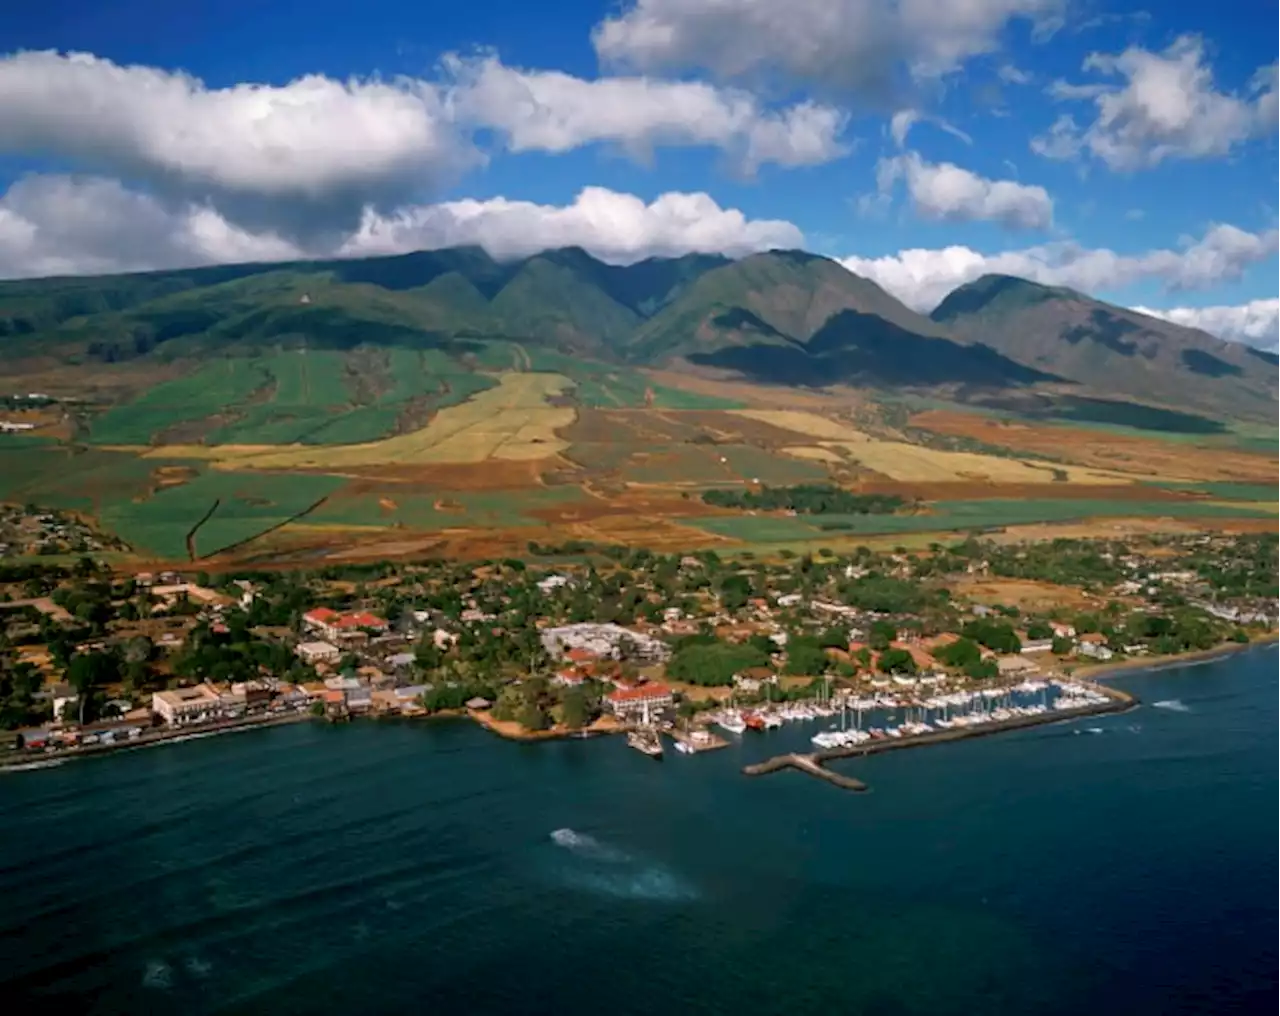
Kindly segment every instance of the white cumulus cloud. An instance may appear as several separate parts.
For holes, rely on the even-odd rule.
[[[268,230],[253,232],[234,225],[209,204],[167,202],[108,179],[45,175],[23,178],[0,197],[0,277],[103,273],[250,261],[269,261],[308,257],[355,257],[477,243],[498,257],[520,256],[549,248],[578,245],[605,260],[625,264],[652,256],[674,256],[696,251],[737,256],[768,248],[802,246],[803,234],[790,222],[750,219],[736,209],[722,208],[705,193],[667,193],[648,203],[633,195],[586,187],[569,206],[544,205],[501,198],[407,205],[385,212],[366,205],[356,230],[302,247]]]
[[[141,173],[224,190],[266,195],[319,195],[462,166],[475,157],[470,145],[454,132],[434,87],[413,79],[337,81],[313,74],[281,86],[245,84],[213,89],[188,74],[141,66],[122,66],[87,53],[21,52],[0,58],[0,148],[9,153],[77,158],[125,176]]]
[[[703,145],[726,149],[748,172],[767,162],[789,167],[822,163],[842,155],[848,149],[839,141],[848,117],[833,107],[806,102],[776,112],[765,109],[750,93],[697,82],[662,81],[643,77],[615,77],[587,80],[557,71],[529,71],[507,67],[492,55],[469,61],[452,55],[445,63],[458,80],[451,93],[453,111],[462,121],[502,132],[511,150],[560,153],[594,142],[612,142],[642,156],[658,145]]]
[[[129,190],[114,179],[45,175],[26,177],[14,183],[0,199],[0,277],[32,277],[73,274],[93,274],[218,263],[283,260],[301,255],[297,246],[268,231],[253,233],[232,225],[207,203],[166,203],[153,196]]]
[[[1254,300],[1240,305],[1156,309],[1138,306],[1133,309],[1139,312],[1164,319],[1177,324],[1200,329],[1225,340],[1239,342],[1269,351],[1276,351],[1280,346],[1280,298]]]
[[[1276,255],[1278,235],[1275,229],[1251,233],[1225,223],[1211,226],[1202,237],[1175,249],[1156,249],[1137,254],[1121,254],[1105,248],[1087,248],[1073,242],[1058,242],[988,255],[960,245],[936,249],[910,249],[879,258],[847,257],[840,261],[850,271],[873,280],[914,309],[928,312],[956,287],[990,273],[1022,277],[1045,284],[1070,287],[1086,293],[1114,291],[1142,281],[1155,280],[1171,291],[1201,289],[1238,278],[1246,267]]]
[[[1016,229],[1043,229],[1052,225],[1053,203],[1045,188],[1004,180],[992,180],[950,163],[933,164],[926,162],[915,152],[907,153],[881,160],[877,168],[877,185],[882,196],[889,194],[899,181],[903,182],[914,210],[924,218],[950,222],[991,221]]]
[[[793,81],[863,92],[881,98],[896,90],[903,76],[917,80],[935,79],[959,68],[969,58],[997,50],[1003,29],[1014,19],[1026,19],[1042,27],[1051,25],[1065,8],[1065,0],[968,0],[946,3],[928,0],[633,0],[622,12],[597,24],[592,37],[600,59],[646,71],[703,69],[725,79],[781,75]]]
[[[367,209],[360,229],[340,248],[341,255],[360,255],[472,244],[480,245],[497,257],[528,255],[547,248],[580,246],[602,260],[626,264],[652,256],[676,256],[692,252],[716,253],[737,256],[765,249],[797,247],[803,243],[803,233],[789,221],[749,220],[737,209],[723,209],[706,193],[667,193],[646,204],[641,198],[594,186],[583,189],[569,206],[551,206],[499,198],[482,201],[469,199],[407,208],[386,216]]]
[[[1114,169],[1126,171],[1152,167],[1166,160],[1223,157],[1249,139],[1274,133],[1277,128],[1277,73],[1275,64],[1259,69],[1246,96],[1218,91],[1211,68],[1206,64],[1204,42],[1198,35],[1183,35],[1159,54],[1134,45],[1118,54],[1093,53],[1084,60],[1083,69],[1115,80],[1082,83],[1054,82],[1048,89],[1050,96],[1063,101],[1091,101],[1095,106],[1094,120],[1082,129],[1071,115],[1060,116],[1047,133],[1032,140],[1032,149],[1047,157],[1065,159],[1086,152]]]

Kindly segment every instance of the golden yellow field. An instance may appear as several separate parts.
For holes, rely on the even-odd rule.
[[[441,409],[426,426],[417,431],[367,443],[337,446],[166,446],[147,454],[214,460],[217,467],[235,469],[342,469],[362,466],[477,463],[490,459],[523,460],[551,457],[569,445],[555,435],[556,429],[573,423],[575,412],[571,407],[551,407],[545,400],[572,387],[570,380],[554,373],[503,373],[497,387],[481,392],[466,402]]]
[[[821,450],[843,449],[867,469],[896,481],[911,482],[938,482],[981,480],[995,483],[1030,484],[1054,482],[1055,475],[1075,484],[1112,485],[1132,482],[1132,478],[1122,473],[1030,460],[1019,460],[976,453],[938,450],[874,437],[846,424],[809,412],[790,410],[746,410],[734,410],[740,415],[808,436],[813,442],[805,454],[792,447],[785,449],[790,454],[817,459]]]

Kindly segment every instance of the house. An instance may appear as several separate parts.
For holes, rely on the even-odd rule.
[[[1023,641],[1020,651],[1023,654],[1032,654],[1052,651],[1053,639],[1040,639],[1038,640],[1029,640]]]
[[[153,693],[152,711],[170,726],[180,726],[219,719],[223,713],[220,695],[207,684]]]
[[[61,720],[64,710],[67,706],[78,707],[79,697],[73,687],[65,683],[59,683],[52,686],[49,693],[52,704],[54,722]]]
[[[996,659],[999,675],[1004,676],[1029,673],[1038,671],[1037,665],[1032,661],[1020,655],[1015,656],[1002,656]]]
[[[550,682],[553,685],[563,687],[580,687],[585,683],[586,677],[583,673],[575,669],[566,669],[557,672]]]
[[[310,641],[301,643],[295,648],[296,655],[304,662],[313,666],[318,663],[336,663],[342,655],[340,650],[329,642],[321,641]]]
[[[918,671],[926,672],[939,669],[940,665],[936,659],[921,645],[914,643],[907,643],[899,641],[891,642],[891,648],[906,651],[910,656],[915,666]]]
[[[381,634],[388,629],[388,622],[377,615],[364,611],[344,615],[327,607],[320,607],[307,612],[303,616],[304,626],[310,630],[317,632],[330,641],[338,641],[351,638],[369,631]]]
[[[567,586],[571,584],[571,579],[567,576],[560,574],[553,574],[541,580],[536,583],[537,587],[543,594],[550,594],[553,590]]]
[[[259,709],[267,707],[270,703],[273,696],[271,688],[261,681],[235,682],[231,687],[232,694],[242,696],[246,709]]]
[[[1115,653],[1105,644],[1106,638],[1100,633],[1089,633],[1080,637],[1076,650],[1078,655],[1101,661],[1110,660]]]
[[[779,607],[786,608],[797,606],[803,602],[803,598],[802,594],[796,593],[789,593],[778,596],[776,602]]]
[[[489,709],[492,705],[486,698],[476,696],[470,699],[465,703],[465,707],[469,710],[480,711]]]
[[[757,692],[766,684],[776,684],[778,678],[770,667],[759,666],[749,668],[733,676],[733,682],[735,687],[745,692]]]
[[[325,715],[334,718],[348,716],[346,696],[341,690],[326,689],[321,696],[324,706]]]
[[[1074,638],[1076,635],[1076,629],[1072,625],[1064,623],[1050,621],[1049,625],[1055,637],[1062,638]]]
[[[641,716],[669,708],[674,704],[673,691],[663,683],[647,683],[634,688],[619,688],[608,695],[606,700],[615,715],[621,718]]]

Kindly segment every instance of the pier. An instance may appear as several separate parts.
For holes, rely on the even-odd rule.
[[[1074,709],[1055,711],[1033,716],[1019,716],[995,722],[873,741],[861,744],[828,749],[811,753],[790,753],[773,757],[762,762],[744,766],[742,772],[749,776],[765,775],[782,769],[793,768],[825,780],[844,789],[867,790],[867,785],[855,779],[832,772],[825,763],[835,760],[867,756],[889,751],[951,742],[1092,716],[1123,712],[1135,707],[1138,703],[1135,697],[1119,689],[1090,684],[1091,688],[1106,696],[1106,701]]]
[[[824,780],[842,789],[860,792],[867,790],[867,785],[859,780],[833,772],[824,765],[820,755],[832,753],[814,753],[808,754],[790,753],[771,758],[763,762],[745,766],[742,770],[744,774],[752,776],[763,775],[786,768],[793,768]]]

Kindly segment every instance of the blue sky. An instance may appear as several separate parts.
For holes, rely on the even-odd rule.
[[[8,12],[0,25],[0,276],[92,272],[302,255],[357,255],[478,241],[500,256],[574,242],[614,262],[707,249],[736,255],[771,246],[803,246],[836,258],[922,310],[982,271],[1002,271],[1068,285],[1264,346],[1276,345],[1277,272],[1276,5],[1253,0],[1214,5],[1164,0],[1158,5],[1085,0],[747,0],[428,4],[376,0],[298,3],[47,0]]]

